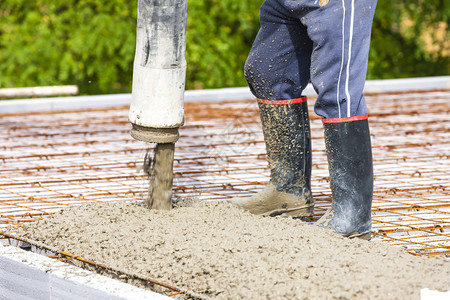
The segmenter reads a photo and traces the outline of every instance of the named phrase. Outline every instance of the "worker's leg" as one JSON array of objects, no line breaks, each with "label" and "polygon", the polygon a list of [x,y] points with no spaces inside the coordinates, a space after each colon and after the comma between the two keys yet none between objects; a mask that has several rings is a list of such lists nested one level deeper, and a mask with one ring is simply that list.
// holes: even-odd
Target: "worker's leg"
[{"label": "worker's leg", "polygon": [[[313,40],[313,50],[311,60],[311,79],[314,87],[319,94],[315,107],[316,113],[324,117],[325,139],[330,172],[330,183],[333,199],[332,205],[328,212],[318,221],[318,225],[333,229],[337,232],[349,236],[370,237],[371,221],[371,209],[373,186],[373,180],[371,146],[366,107],[363,95],[363,91],[366,75],[372,20],[377,0],[305,1],[290,1],[285,2],[296,8],[302,22],[307,28],[308,35]],[[301,8],[298,7],[299,2],[309,3]]]},{"label": "worker's leg", "polygon": [[321,217],[317,223],[318,226],[330,228],[341,234],[350,237],[370,238],[371,224],[371,209],[373,189],[373,175],[371,145],[368,121],[365,116],[357,117],[350,121],[341,121],[342,119],[324,119],[325,139],[330,175],[330,184],[333,200],[331,206],[325,214]]},{"label": "worker's leg", "polygon": [[377,0],[340,0],[334,1],[322,0],[318,1],[304,0],[266,0],[261,8],[261,28],[246,64],[246,77],[252,91],[258,98],[269,100],[290,99],[299,97],[310,78],[318,94],[315,109],[316,113],[325,118],[342,118],[365,115],[367,111],[363,95],[363,91],[366,75],[372,21]]},{"label": "worker's leg", "polygon": [[294,217],[312,215],[313,201],[310,190],[311,160],[311,148],[308,109],[305,97],[301,97],[302,92],[309,80],[309,72],[311,48],[312,44],[306,33],[306,29],[299,20],[290,17],[279,9],[277,1],[267,0],[262,6],[260,15],[261,27],[247,60],[245,68],[245,75],[251,89],[258,100],[271,176],[270,182],[261,192],[250,198],[235,198],[232,202],[253,213],[264,215],[276,215],[284,213]]},{"label": "worker's leg", "polygon": [[245,76],[252,92],[258,99],[271,100],[282,100],[295,99],[301,97],[301,93],[308,83],[310,79],[310,62],[312,47],[312,42],[307,35],[306,28],[299,20],[292,17],[287,10],[280,6],[277,0],[266,0],[261,7],[260,12],[260,19],[261,27],[246,61],[245,68]]},{"label": "worker's leg", "polygon": [[[372,22],[377,0],[343,0],[329,1],[325,0],[317,1],[298,1],[290,0],[285,2],[296,8],[300,19],[307,28],[308,35],[313,42],[313,50],[311,58],[311,81],[318,94],[318,98],[315,104],[315,112],[325,118],[341,118],[364,115],[367,113],[363,92],[366,76]],[[299,8],[299,2],[304,2],[308,4]]]}]

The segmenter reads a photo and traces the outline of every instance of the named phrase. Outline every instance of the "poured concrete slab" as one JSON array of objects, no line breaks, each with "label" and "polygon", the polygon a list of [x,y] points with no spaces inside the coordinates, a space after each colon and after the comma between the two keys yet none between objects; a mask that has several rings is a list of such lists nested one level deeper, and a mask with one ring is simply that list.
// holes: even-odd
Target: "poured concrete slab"
[{"label": "poured concrete slab", "polygon": [[[142,200],[147,190],[147,180],[142,171],[142,159],[151,145],[135,141],[129,135],[129,125],[126,117],[129,95],[106,95],[57,99],[0,101],[1,126],[5,129],[0,134],[0,231],[10,225],[15,226],[48,216],[66,206],[94,202]],[[430,256],[437,255],[450,256],[450,208],[448,184],[450,167],[448,153],[449,147],[450,101],[449,76],[437,78],[368,82],[367,91],[380,93],[367,96],[372,127],[373,150],[375,162],[375,188],[373,213],[375,239],[380,239],[394,245],[406,247],[413,254]],[[187,91],[186,124],[180,131],[182,136],[176,147],[174,197],[196,196],[205,200],[222,200],[238,195],[251,195],[261,188],[268,179],[264,143],[255,105],[247,88],[207,91]],[[61,275],[51,276],[41,269],[28,265],[30,258],[12,257],[13,247],[0,247],[1,282],[0,289],[17,283],[16,288],[7,292],[13,297],[18,294],[47,297],[52,282],[59,282]],[[323,142],[321,120],[311,112],[313,101],[310,101],[313,144],[313,194],[316,200],[316,218],[323,214],[331,200],[328,188],[328,174]],[[21,288],[28,279],[30,286],[40,286],[32,295]],[[8,272],[18,268],[21,263],[31,270],[17,274]],[[110,293],[103,289],[97,290],[88,284],[86,289],[98,293]],[[69,284],[75,286],[83,284],[85,275]],[[26,275],[33,274],[32,279]]]}]

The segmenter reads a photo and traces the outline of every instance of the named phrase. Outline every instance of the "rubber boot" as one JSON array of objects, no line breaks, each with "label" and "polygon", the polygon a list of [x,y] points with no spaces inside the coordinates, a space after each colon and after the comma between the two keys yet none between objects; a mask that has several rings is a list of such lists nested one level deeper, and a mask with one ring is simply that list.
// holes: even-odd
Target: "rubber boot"
[{"label": "rubber boot", "polygon": [[251,197],[245,198],[235,198],[230,201],[236,205],[257,215],[272,216],[284,214],[293,217],[311,216],[313,212],[313,200],[310,187],[311,169],[311,144],[309,118],[306,97],[290,100],[258,100],[259,107],[269,166],[271,173],[271,178],[268,184],[262,191]]},{"label": "rubber boot", "polygon": [[[332,204],[328,211],[315,223],[319,226],[333,229],[336,232],[350,238],[357,237],[364,239],[370,239],[371,225],[371,210],[373,191],[373,167],[370,136],[367,116],[355,117],[355,121],[331,123],[324,119],[325,141],[330,173],[330,185],[332,193]],[[339,119],[327,119],[330,120],[341,120]]]}]

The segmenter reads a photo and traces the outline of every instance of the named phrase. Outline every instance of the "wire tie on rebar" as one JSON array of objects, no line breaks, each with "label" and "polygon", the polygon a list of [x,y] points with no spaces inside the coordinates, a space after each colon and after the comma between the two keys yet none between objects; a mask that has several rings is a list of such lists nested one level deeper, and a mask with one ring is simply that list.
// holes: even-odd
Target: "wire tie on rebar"
[{"label": "wire tie on rebar", "polygon": [[60,260],[60,262],[65,262],[73,259],[77,259],[77,257],[67,257],[65,258]]}]

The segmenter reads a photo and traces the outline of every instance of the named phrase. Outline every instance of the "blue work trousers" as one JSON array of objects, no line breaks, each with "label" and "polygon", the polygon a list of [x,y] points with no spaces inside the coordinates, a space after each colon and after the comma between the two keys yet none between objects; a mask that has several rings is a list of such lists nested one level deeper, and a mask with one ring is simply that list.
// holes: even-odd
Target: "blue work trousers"
[{"label": "blue work trousers", "polygon": [[285,100],[299,98],[310,80],[318,95],[315,105],[315,112],[325,118],[346,118],[368,114],[363,94],[367,68],[372,22],[377,0],[266,0],[261,7],[260,12],[261,27],[246,62],[245,69],[245,76],[252,92],[257,98],[265,100]]}]

